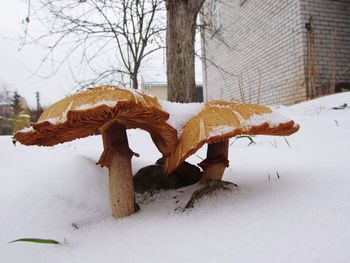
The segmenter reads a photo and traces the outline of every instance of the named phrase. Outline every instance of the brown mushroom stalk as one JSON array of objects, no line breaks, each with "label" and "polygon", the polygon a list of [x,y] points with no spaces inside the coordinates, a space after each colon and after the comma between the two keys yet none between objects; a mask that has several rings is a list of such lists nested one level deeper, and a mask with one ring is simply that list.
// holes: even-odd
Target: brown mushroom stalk
[{"label": "brown mushroom stalk", "polygon": [[126,131],[126,128],[124,124],[118,121],[113,121],[103,126],[100,130],[102,134],[104,150],[97,164],[105,166],[109,169],[109,192],[113,217],[119,218],[129,216],[135,212],[134,202],[135,198],[131,163],[131,159],[134,154],[129,147]]},{"label": "brown mushroom stalk", "polygon": [[225,170],[229,165],[228,157],[228,153],[229,141],[225,139],[225,141],[209,144],[208,146],[206,159],[199,164],[198,164],[203,170],[203,174],[201,182],[205,183],[212,180],[221,180]]},{"label": "brown mushroom stalk", "polygon": [[203,170],[203,174],[201,182],[204,186],[198,190],[193,193],[190,199],[187,203],[185,208],[192,208],[197,200],[201,198],[205,195],[210,193],[220,188],[223,189],[230,189],[226,186],[238,186],[235,184],[230,182],[222,181],[225,169],[229,167],[228,152],[229,144],[229,140],[223,140],[225,141],[209,144],[207,151],[207,156],[205,160],[198,164]]}]

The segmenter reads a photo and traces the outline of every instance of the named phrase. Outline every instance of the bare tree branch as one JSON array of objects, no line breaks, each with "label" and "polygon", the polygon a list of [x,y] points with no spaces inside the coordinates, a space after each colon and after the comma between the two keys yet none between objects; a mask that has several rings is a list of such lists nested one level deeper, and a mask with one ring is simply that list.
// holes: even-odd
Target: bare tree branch
[{"label": "bare tree branch", "polygon": [[[23,45],[39,45],[48,51],[32,75],[38,75],[42,68],[50,61],[53,66],[51,76],[55,74],[66,64],[79,57],[79,65],[84,65],[95,77],[89,78],[94,85],[112,76],[121,78],[120,74],[129,76],[135,89],[138,85],[137,78],[141,65],[146,57],[164,46],[164,33],[165,29],[164,16],[165,9],[163,0],[41,0],[27,0],[28,10],[25,22]],[[45,32],[38,36],[30,36],[29,31],[29,22],[33,20],[40,23]],[[86,83],[87,79],[76,78],[78,83]],[[112,63],[106,66],[106,61]],[[54,61],[59,57],[59,62]],[[73,74],[74,69],[70,68]]]}]

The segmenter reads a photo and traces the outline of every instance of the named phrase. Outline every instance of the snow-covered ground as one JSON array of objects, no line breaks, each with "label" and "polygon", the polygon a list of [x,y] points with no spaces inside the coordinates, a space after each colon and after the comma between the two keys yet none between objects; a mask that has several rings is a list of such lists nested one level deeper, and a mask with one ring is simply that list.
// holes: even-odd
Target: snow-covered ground
[{"label": "snow-covered ground", "polygon": [[[102,141],[99,135],[48,148],[40,147],[13,146],[10,137],[0,136],[0,262],[213,262],[350,262],[350,108],[335,110],[331,108],[346,103],[350,106],[350,92],[319,99],[290,107],[277,107],[278,111],[297,121],[302,126],[298,133],[287,138],[262,136],[255,137],[256,144],[250,146],[247,139],[231,140],[230,153],[230,167],[225,174],[225,180],[237,183],[240,187],[227,191],[218,191],[203,199],[191,210],[180,211],[198,185],[176,190],[158,193],[152,196],[138,196],[141,212],[121,220],[112,219],[109,204],[107,170],[94,165],[102,151]],[[129,131],[130,147],[142,157],[132,159],[134,172],[144,166],[152,163],[160,156],[147,133],[137,130]],[[62,245],[48,245],[28,243],[6,243],[12,240],[25,237],[48,238],[60,241]],[[196,164],[205,154],[204,148],[189,160]]]}]

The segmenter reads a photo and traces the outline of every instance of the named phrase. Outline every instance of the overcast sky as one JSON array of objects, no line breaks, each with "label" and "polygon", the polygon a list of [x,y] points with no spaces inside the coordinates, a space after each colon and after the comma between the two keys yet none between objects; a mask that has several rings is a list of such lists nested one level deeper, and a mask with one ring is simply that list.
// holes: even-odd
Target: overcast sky
[{"label": "overcast sky", "polygon": [[[24,0],[12,0],[3,2],[0,11],[0,80],[8,85],[9,90],[17,90],[28,102],[30,106],[35,107],[36,103],[35,92],[39,91],[41,95],[41,101],[43,105],[49,105],[69,94],[77,86],[71,77],[67,66],[62,69],[53,77],[49,79],[44,79],[33,75],[39,64],[41,59],[45,53],[45,51],[36,46],[26,46],[19,51],[20,45],[17,40],[23,35],[23,30],[21,22],[26,14],[26,6]],[[142,74],[144,78],[150,81],[166,81],[165,74],[165,67],[163,62],[164,52],[162,51],[148,60],[147,64],[143,67]],[[47,75],[50,70],[48,65],[37,72],[41,75]],[[199,68],[196,76],[201,82],[201,73]],[[35,24],[31,24],[31,30],[35,30]],[[197,65],[201,64],[197,62]]]},{"label": "overcast sky", "polygon": [[35,93],[37,91],[41,92],[42,104],[46,105],[50,104],[63,97],[70,90],[69,83],[70,81],[65,72],[61,72],[53,78],[46,80],[32,76],[40,62],[43,52],[34,47],[25,47],[19,52],[20,43],[14,39],[19,39],[23,32],[21,21],[25,15],[25,5],[23,0],[12,0],[3,2],[0,11],[0,80],[9,85],[9,90],[17,90],[28,102],[32,106],[36,104]]}]

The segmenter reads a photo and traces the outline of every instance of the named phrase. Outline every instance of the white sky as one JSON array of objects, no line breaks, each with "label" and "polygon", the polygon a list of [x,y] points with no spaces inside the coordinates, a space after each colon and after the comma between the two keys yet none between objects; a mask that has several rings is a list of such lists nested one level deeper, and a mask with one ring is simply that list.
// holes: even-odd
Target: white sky
[{"label": "white sky", "polygon": [[69,87],[72,83],[67,76],[66,72],[61,72],[53,78],[44,80],[40,78],[32,76],[32,72],[36,69],[40,62],[42,55],[38,49],[34,47],[26,47],[22,50],[18,52],[19,46],[19,42],[11,39],[18,39],[23,33],[21,26],[21,21],[24,16],[25,18],[25,8],[24,1],[17,0],[3,2],[0,11],[0,79],[4,82],[10,85],[9,90],[17,90],[28,102],[31,106],[35,106],[35,92],[39,91],[41,94],[42,105],[46,105],[50,104],[63,97],[71,88]]},{"label": "white sky", "polygon": [[[69,94],[76,86],[69,73],[68,66],[62,69],[53,77],[49,79],[45,79],[37,77],[32,74],[38,66],[45,52],[38,47],[28,46],[19,51],[19,42],[13,39],[18,39],[23,33],[21,22],[26,14],[26,6],[24,0],[12,0],[3,2],[0,11],[0,80],[9,85],[8,89],[13,90],[17,90],[28,102],[30,106],[35,107],[36,103],[35,92],[39,91],[41,95],[41,101],[42,105],[49,105]],[[162,51],[147,61],[142,70],[142,74],[147,81],[165,81],[165,67],[163,61],[164,55]],[[197,69],[197,79],[201,82],[201,68]],[[41,75],[47,74],[44,68],[37,72]],[[31,23],[31,30],[35,30],[35,25]],[[50,66],[45,66],[48,71]],[[198,61],[197,66],[201,65]]]}]

